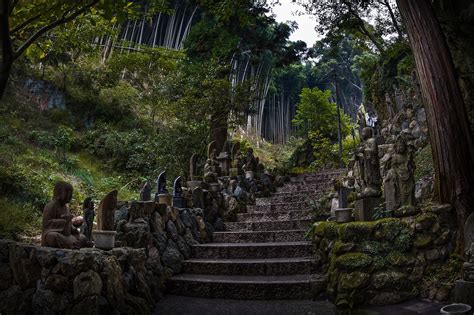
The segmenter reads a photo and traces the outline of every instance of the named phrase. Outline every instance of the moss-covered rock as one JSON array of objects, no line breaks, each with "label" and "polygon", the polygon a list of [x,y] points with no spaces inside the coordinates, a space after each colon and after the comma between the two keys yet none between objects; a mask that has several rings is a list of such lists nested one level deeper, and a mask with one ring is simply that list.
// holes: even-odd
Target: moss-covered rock
[{"label": "moss-covered rock", "polygon": [[340,241],[336,241],[333,248],[334,253],[338,256],[353,251],[356,247],[357,246],[353,243],[344,243]]},{"label": "moss-covered rock", "polygon": [[378,290],[383,289],[390,289],[396,291],[406,289],[410,287],[410,283],[406,275],[400,272],[392,271],[382,271],[376,273],[372,276],[372,280],[371,282],[373,287]]},{"label": "moss-covered rock", "polygon": [[361,243],[358,247],[359,251],[363,252],[364,253],[375,255],[379,255],[381,254],[390,252],[392,249],[391,244],[387,242],[381,241],[369,240],[371,241],[365,241]]},{"label": "moss-covered rock", "polygon": [[339,229],[340,238],[344,242],[359,242],[368,239],[370,239],[376,225],[376,222],[352,222],[350,223],[342,224]]},{"label": "moss-covered rock", "polygon": [[370,278],[370,274],[362,272],[357,271],[353,271],[355,272],[341,274],[339,281],[339,285],[340,289],[347,290],[352,290],[360,288],[366,286],[369,282]]},{"label": "moss-covered rock", "polygon": [[431,244],[433,240],[432,236],[427,234],[417,234],[413,242],[413,245],[418,248],[425,247]]},{"label": "moss-covered rock", "polygon": [[348,270],[353,270],[367,267],[371,265],[372,263],[372,259],[369,255],[362,253],[348,253],[341,256],[337,257],[336,262],[336,266],[341,269]]},{"label": "moss-covered rock", "polygon": [[414,230],[405,224],[404,223],[405,227],[401,229],[399,233],[395,238],[392,243],[392,249],[398,251],[404,252],[409,250],[412,246],[413,244],[414,233],[415,235]]},{"label": "moss-covered rock", "polygon": [[416,220],[416,229],[419,230],[425,230],[429,229],[437,222],[436,217],[434,214],[428,213],[424,213],[426,214],[422,214],[416,217],[415,222]]},{"label": "moss-covered rock", "polygon": [[409,254],[405,254],[398,251],[393,251],[388,254],[386,258],[388,263],[393,266],[398,267],[402,267],[409,266],[413,265],[415,261],[415,257],[412,256],[414,255]]},{"label": "moss-covered rock", "polygon": [[387,219],[383,219],[376,222],[376,229],[378,233],[377,234],[382,238],[389,241],[393,241],[400,233],[403,229],[407,228],[407,227],[400,219],[392,218],[385,218]]},{"label": "moss-covered rock", "polygon": [[339,235],[338,230],[338,224],[333,222],[318,222],[313,225],[314,233],[315,235],[326,238],[332,240],[336,239]]},{"label": "moss-covered rock", "polygon": [[394,213],[394,216],[399,218],[409,216],[413,216],[419,213],[420,211],[419,209],[413,206],[405,206],[398,209],[394,210],[393,215]]}]

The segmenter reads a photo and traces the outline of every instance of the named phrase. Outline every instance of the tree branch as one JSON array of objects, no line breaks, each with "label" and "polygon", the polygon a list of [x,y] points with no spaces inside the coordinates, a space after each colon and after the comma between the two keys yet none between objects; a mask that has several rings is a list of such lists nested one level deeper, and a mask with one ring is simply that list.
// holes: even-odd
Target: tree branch
[{"label": "tree branch", "polygon": [[381,44],[379,43],[375,37],[365,26],[366,22],[355,12],[350,3],[344,1],[344,2],[348,8],[350,14],[356,18],[359,23],[359,28],[362,33],[367,36],[380,52],[384,54],[385,50]]},{"label": "tree branch", "polygon": [[40,17],[41,17],[41,13],[40,13],[28,19],[22,23],[14,27],[10,32],[12,34],[16,33],[17,32],[29,24],[36,20]]},{"label": "tree branch", "polygon": [[400,39],[404,38],[403,37],[403,32],[402,32],[395,15],[388,0],[383,0],[383,4],[387,7],[388,10],[395,28],[398,34]]},{"label": "tree branch", "polygon": [[37,39],[47,32],[62,24],[64,24],[74,19],[83,13],[94,5],[99,1],[95,0],[90,3],[79,9],[67,17],[64,15],[59,19],[45,26],[40,29],[29,38],[15,51],[14,55],[14,59],[16,59]]}]

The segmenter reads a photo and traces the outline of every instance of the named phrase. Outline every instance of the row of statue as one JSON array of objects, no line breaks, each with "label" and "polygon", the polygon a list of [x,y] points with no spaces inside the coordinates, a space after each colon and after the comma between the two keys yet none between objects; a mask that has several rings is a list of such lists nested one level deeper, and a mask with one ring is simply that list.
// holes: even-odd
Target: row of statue
[{"label": "row of statue", "polygon": [[364,127],[361,132],[361,144],[349,164],[349,172],[344,184],[345,186],[358,192],[357,197],[360,201],[369,198],[379,198],[383,196],[385,200],[386,210],[393,211],[405,207],[413,207],[415,204],[415,187],[414,170],[415,172],[413,137],[410,132],[402,132],[389,138],[389,142],[384,145],[383,158],[380,157],[379,146],[378,142],[371,127]]},{"label": "row of statue", "polygon": [[[204,181],[207,183],[216,183],[219,176],[229,176],[233,177],[246,174],[251,178],[253,178],[253,173],[263,172],[263,166],[259,161],[258,157],[255,157],[252,148],[248,149],[246,156],[244,158],[241,151],[240,143],[237,142],[232,145],[230,141],[226,141],[220,153],[218,155],[217,152],[216,141],[212,141],[208,146],[207,159],[204,168]],[[190,163],[190,175],[192,180],[197,179],[196,173],[197,171],[197,155],[192,155]]]}]

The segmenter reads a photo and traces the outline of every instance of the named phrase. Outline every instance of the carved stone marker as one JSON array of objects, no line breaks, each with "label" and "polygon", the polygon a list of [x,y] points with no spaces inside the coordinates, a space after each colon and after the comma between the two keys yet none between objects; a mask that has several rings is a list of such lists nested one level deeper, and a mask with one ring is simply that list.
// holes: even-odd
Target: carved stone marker
[{"label": "carved stone marker", "polygon": [[151,186],[149,182],[147,180],[146,182],[142,188],[140,192],[140,201],[147,201],[151,200]]},{"label": "carved stone marker", "polygon": [[164,204],[168,206],[171,206],[171,196],[168,192],[166,188],[166,171],[165,171],[161,173],[160,174],[157,180],[157,192],[155,195],[155,202],[157,202],[160,204]]},{"label": "carved stone marker", "polygon": [[175,179],[173,186],[173,206],[177,208],[185,208],[186,206],[186,202],[184,198],[183,197],[183,193],[181,181],[181,176],[180,176]]},{"label": "carved stone marker", "polygon": [[79,233],[79,232],[72,224],[73,215],[69,212],[68,204],[71,200],[73,191],[73,187],[68,183],[60,181],[55,184],[52,201],[47,204],[43,210],[42,233],[41,242],[42,246],[70,249],[78,249],[82,247],[86,247],[91,245],[87,237]]},{"label": "carved stone marker", "polygon": [[84,200],[83,205],[83,216],[84,220],[81,229],[82,234],[86,236],[88,240],[92,240],[92,233],[93,223],[95,215],[94,207],[94,203],[91,197],[89,197]]},{"label": "carved stone marker", "polygon": [[114,213],[117,207],[117,200],[118,192],[117,190],[113,190],[102,199],[100,203],[98,208],[97,225],[97,229],[103,231],[114,231]]}]

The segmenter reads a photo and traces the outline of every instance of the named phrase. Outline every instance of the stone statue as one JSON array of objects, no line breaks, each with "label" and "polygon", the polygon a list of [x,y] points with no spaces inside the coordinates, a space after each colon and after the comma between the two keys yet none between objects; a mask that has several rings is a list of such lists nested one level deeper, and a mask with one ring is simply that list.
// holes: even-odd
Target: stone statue
[{"label": "stone statue", "polygon": [[72,226],[72,220],[74,216],[70,212],[68,206],[72,198],[73,188],[69,183],[60,181],[55,184],[52,201],[47,204],[43,210],[41,246],[69,249],[78,249],[84,247],[89,247],[92,245],[85,235],[80,234],[78,230]]},{"label": "stone statue", "polygon": [[83,205],[83,217],[84,219],[83,224],[81,229],[83,236],[84,234],[87,238],[87,239],[91,240],[92,234],[93,223],[95,215],[94,208],[94,203],[91,197],[89,197],[84,200]]},{"label": "stone statue", "polygon": [[151,186],[149,182],[147,180],[146,182],[142,188],[140,192],[140,201],[149,201],[151,198]]},{"label": "stone statue", "polygon": [[360,198],[377,197],[381,197],[381,189],[382,179],[380,173],[380,163],[378,150],[378,146],[376,140],[373,136],[373,128],[367,127],[362,130],[361,134],[363,141],[362,146],[356,157],[359,163],[360,171],[362,178],[362,185],[363,189],[359,197]]},{"label": "stone statue", "polygon": [[220,171],[219,167],[219,163],[217,159],[217,154],[216,141],[212,141],[208,146],[208,158],[205,165],[204,170],[204,181],[207,183],[217,183],[217,179],[219,175]]},{"label": "stone statue", "polygon": [[229,174],[229,170],[231,166],[231,143],[228,139],[224,144],[222,149],[220,153],[216,158],[219,163],[220,170],[221,172],[221,176],[228,176]]},{"label": "stone statue", "polygon": [[117,200],[118,192],[117,190],[113,190],[104,197],[101,201],[98,208],[97,225],[97,230],[102,231],[114,231],[114,214],[117,208]]},{"label": "stone statue", "polygon": [[414,175],[415,169],[413,145],[407,143],[407,139],[401,134],[397,139],[396,143],[394,147],[395,151],[388,161],[386,162],[387,174],[384,180],[384,190],[387,208],[387,210],[393,211],[402,207],[410,206],[411,208],[415,203],[415,182]]},{"label": "stone statue", "polygon": [[254,149],[250,148],[247,153],[247,154],[245,158],[245,162],[243,166],[243,170],[245,171],[249,171],[256,172],[258,167],[258,162],[255,157],[253,153],[253,150]]}]

